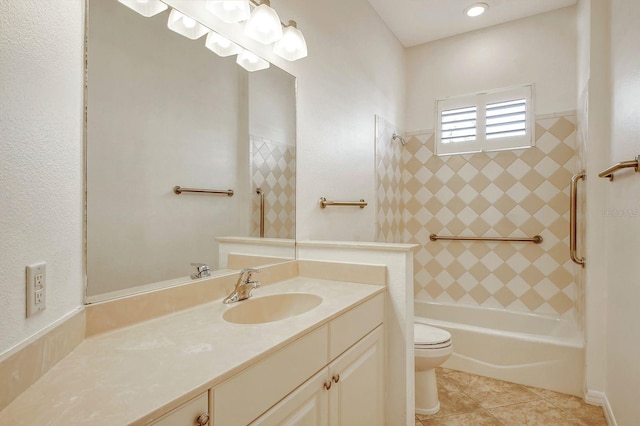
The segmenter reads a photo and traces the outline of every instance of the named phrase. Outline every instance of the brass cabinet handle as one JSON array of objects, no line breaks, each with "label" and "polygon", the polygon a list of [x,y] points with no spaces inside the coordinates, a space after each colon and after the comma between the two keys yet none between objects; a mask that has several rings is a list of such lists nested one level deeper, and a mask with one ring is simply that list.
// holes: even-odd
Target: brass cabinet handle
[{"label": "brass cabinet handle", "polygon": [[329,390],[331,388],[332,384],[331,380],[327,380],[324,384],[323,386],[325,390]]},{"label": "brass cabinet handle", "polygon": [[209,415],[205,413],[199,416],[196,421],[197,426],[204,426],[209,424],[209,423],[210,418]]},{"label": "brass cabinet handle", "polygon": [[332,377],[332,378],[335,383],[338,383],[340,379],[340,375],[338,374],[337,374]]}]

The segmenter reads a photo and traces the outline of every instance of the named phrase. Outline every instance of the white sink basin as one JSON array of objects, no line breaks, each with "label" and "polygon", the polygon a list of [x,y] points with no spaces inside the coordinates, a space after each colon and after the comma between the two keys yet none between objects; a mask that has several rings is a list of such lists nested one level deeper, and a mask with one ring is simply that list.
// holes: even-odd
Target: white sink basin
[{"label": "white sink basin", "polygon": [[267,323],[284,319],[299,315],[309,311],[318,306],[322,301],[321,297],[313,294],[303,293],[283,293],[281,294],[271,295],[243,301],[225,311],[223,315],[223,319],[228,322],[239,324],[256,324]]}]

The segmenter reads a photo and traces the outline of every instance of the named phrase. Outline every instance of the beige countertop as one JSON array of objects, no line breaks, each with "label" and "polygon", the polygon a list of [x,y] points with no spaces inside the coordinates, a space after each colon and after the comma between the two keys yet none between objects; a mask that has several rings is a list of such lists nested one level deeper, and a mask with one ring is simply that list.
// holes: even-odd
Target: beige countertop
[{"label": "beige countertop", "polygon": [[0,425],[70,425],[74,424],[109,425],[122,425],[147,421],[177,406],[212,387],[356,305],[384,291],[384,287],[374,285],[349,283],[302,277],[298,277],[259,288],[254,291],[254,298],[279,293],[311,293],[323,297],[322,303],[311,311],[283,320],[257,325],[241,325],[229,323],[222,319],[222,313],[235,305],[225,305],[219,300],[189,309],[86,339],[71,353],[55,366],[0,413]]}]

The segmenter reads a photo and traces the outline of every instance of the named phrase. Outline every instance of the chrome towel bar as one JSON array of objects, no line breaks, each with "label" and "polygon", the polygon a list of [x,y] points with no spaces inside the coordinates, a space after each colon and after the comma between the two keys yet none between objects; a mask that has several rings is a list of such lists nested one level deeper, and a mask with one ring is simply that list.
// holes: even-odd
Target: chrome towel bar
[{"label": "chrome towel bar", "polygon": [[496,237],[471,237],[449,236],[439,236],[435,234],[430,234],[430,240],[433,241],[441,240],[456,241],[478,241],[501,242],[531,242],[537,244],[543,243],[543,238],[539,235],[529,238]]},{"label": "chrome towel bar", "polygon": [[223,194],[231,197],[234,195],[234,191],[230,189],[228,190],[211,190],[205,189],[187,188],[183,188],[179,186],[175,186],[173,189],[174,193],[179,195],[184,192],[195,193],[218,194]]},{"label": "chrome towel bar", "polygon": [[620,162],[606,169],[599,173],[599,177],[604,178],[609,178],[610,182],[614,180],[614,173],[622,169],[627,168],[634,168],[635,172],[639,172],[639,165],[640,155],[637,155],[633,161],[628,161]]},{"label": "chrome towel bar", "polygon": [[584,267],[585,263],[585,259],[577,256],[577,250],[577,185],[579,180],[585,179],[586,175],[584,171],[583,172],[573,175],[571,180],[570,189],[570,257],[573,262]]},{"label": "chrome towel bar", "polygon": [[363,199],[362,199],[358,202],[347,202],[331,201],[327,201],[326,197],[321,197],[319,201],[320,207],[324,209],[328,206],[357,206],[361,208],[362,209],[366,206],[369,204]]}]

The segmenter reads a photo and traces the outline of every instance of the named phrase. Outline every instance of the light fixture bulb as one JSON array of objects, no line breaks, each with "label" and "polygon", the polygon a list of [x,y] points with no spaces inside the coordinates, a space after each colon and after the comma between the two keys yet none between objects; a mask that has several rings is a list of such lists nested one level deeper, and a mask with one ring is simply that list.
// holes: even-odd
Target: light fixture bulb
[{"label": "light fixture bulb", "polygon": [[183,14],[172,8],[167,24],[168,28],[190,39],[197,39],[208,33],[209,29],[205,27],[194,19]]},{"label": "light fixture bulb", "polygon": [[227,23],[236,23],[245,21],[249,19],[251,13],[249,0],[207,0],[205,4],[206,9],[219,19]]},{"label": "light fixture bulb", "polygon": [[222,57],[230,56],[241,52],[242,48],[219,34],[212,31],[207,35],[205,46],[210,50]]},{"label": "light fixture bulb", "polygon": [[117,0],[122,4],[126,6],[135,11],[141,15],[146,17],[150,17],[158,14],[168,9],[168,6],[162,2],[158,0]]},{"label": "light fixture bulb", "polygon": [[303,58],[307,56],[307,45],[302,32],[298,30],[295,21],[289,21],[289,25],[284,29],[282,38],[274,44],[274,53],[279,56],[289,61],[294,61]]},{"label": "light fixture bulb", "polygon": [[261,70],[269,68],[270,64],[265,60],[260,58],[256,55],[246,50],[242,50],[237,57],[236,63],[241,66],[248,71],[252,72]]},{"label": "light fixture bulb", "polygon": [[182,18],[183,24],[185,27],[190,29],[195,27],[196,23],[196,21],[189,17],[185,16]]},{"label": "light fixture bulb", "polygon": [[276,11],[269,6],[267,2],[263,2],[252,11],[249,20],[246,22],[244,31],[245,35],[265,45],[273,43],[281,39],[283,35],[280,19]]},{"label": "light fixture bulb", "polygon": [[485,12],[488,8],[488,4],[484,3],[476,3],[467,7],[464,11],[465,14],[470,17],[475,17],[479,16]]}]

